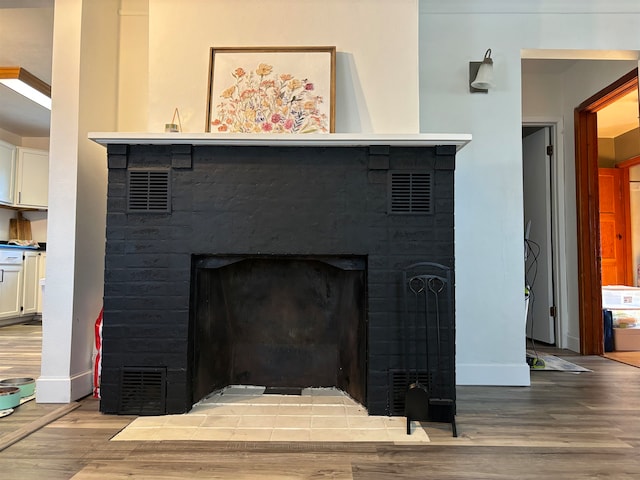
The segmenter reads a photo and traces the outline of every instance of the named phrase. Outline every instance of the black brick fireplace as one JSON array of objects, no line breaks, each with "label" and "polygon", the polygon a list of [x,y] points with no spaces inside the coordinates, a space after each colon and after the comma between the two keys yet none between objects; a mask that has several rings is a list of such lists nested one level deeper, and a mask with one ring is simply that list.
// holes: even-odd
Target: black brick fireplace
[{"label": "black brick fireplace", "polygon": [[[454,271],[454,172],[456,149],[466,141],[407,140],[334,142],[319,138],[304,144],[263,139],[258,145],[232,137],[190,137],[163,135],[140,139],[124,139],[115,134],[108,138],[91,137],[108,148],[108,188],[101,398],[100,408],[103,413],[140,414],[184,413],[211,391],[233,383],[280,387],[337,386],[363,404],[371,414],[402,414],[397,404],[412,377],[412,357],[431,357],[415,346],[407,325],[406,287],[403,283],[403,269],[418,262],[436,262]],[[450,396],[455,401],[455,358],[453,308],[441,319],[448,328],[436,332],[439,339],[437,369],[445,372]]]}]

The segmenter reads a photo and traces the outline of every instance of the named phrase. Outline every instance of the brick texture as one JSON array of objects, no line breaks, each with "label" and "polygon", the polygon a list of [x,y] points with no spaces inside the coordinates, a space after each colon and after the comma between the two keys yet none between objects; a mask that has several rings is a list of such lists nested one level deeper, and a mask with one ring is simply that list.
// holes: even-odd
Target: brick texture
[{"label": "brick texture", "polygon": [[[189,336],[192,254],[355,255],[367,258],[368,353],[366,406],[373,415],[389,413],[389,369],[402,368],[403,332],[398,323],[403,309],[399,293],[401,272],[406,265],[424,260],[454,267],[454,148],[367,147],[253,147],[197,146],[188,148],[130,145],[127,149],[110,147],[106,249],[101,411],[117,414],[121,367],[167,367],[166,413],[181,413],[191,409]],[[416,170],[433,172],[434,212],[430,215],[387,215],[389,170]],[[171,213],[127,213],[127,168],[171,168]],[[454,357],[453,347],[442,354]]]}]

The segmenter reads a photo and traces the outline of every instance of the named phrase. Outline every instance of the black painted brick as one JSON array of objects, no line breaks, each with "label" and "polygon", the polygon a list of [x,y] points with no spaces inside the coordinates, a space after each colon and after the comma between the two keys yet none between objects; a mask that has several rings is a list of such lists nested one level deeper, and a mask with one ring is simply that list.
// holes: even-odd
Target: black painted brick
[{"label": "black painted brick", "polygon": [[[126,214],[126,169],[116,168],[109,171],[103,341],[104,348],[101,411],[116,414],[119,373],[122,366],[167,366],[167,413],[181,413],[190,409],[190,379],[188,354],[191,259],[192,254],[325,254],[367,256],[368,276],[368,378],[366,406],[371,414],[387,414],[389,368],[403,368],[405,362],[400,273],[405,266],[420,261],[434,261],[453,267],[453,240],[454,158],[449,149],[437,157],[434,148],[329,148],[191,147],[191,162],[186,161],[187,150],[172,146],[131,145],[125,162],[131,168],[181,167],[172,171],[172,214]],[[387,169],[430,169],[434,175],[434,215],[387,215]],[[122,168],[121,149],[114,149],[114,165]]]}]

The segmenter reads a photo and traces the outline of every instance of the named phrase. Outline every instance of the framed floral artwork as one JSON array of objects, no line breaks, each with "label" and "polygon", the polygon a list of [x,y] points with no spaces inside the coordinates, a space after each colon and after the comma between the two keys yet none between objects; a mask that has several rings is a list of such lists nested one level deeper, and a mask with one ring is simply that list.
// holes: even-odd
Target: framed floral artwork
[{"label": "framed floral artwork", "polygon": [[335,107],[335,64],[336,48],[332,46],[312,46],[308,47],[239,47],[211,48],[209,69],[206,132],[253,133],[289,133],[294,134],[334,132]]}]

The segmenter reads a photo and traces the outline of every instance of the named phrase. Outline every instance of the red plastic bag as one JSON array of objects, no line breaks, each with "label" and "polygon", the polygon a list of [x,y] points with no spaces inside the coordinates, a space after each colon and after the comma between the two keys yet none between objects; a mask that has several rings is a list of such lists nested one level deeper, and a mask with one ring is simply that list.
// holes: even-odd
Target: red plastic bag
[{"label": "red plastic bag", "polygon": [[95,346],[97,351],[94,364],[93,395],[94,398],[100,398],[100,386],[101,364],[102,335],[103,310],[102,308],[95,322]]}]

